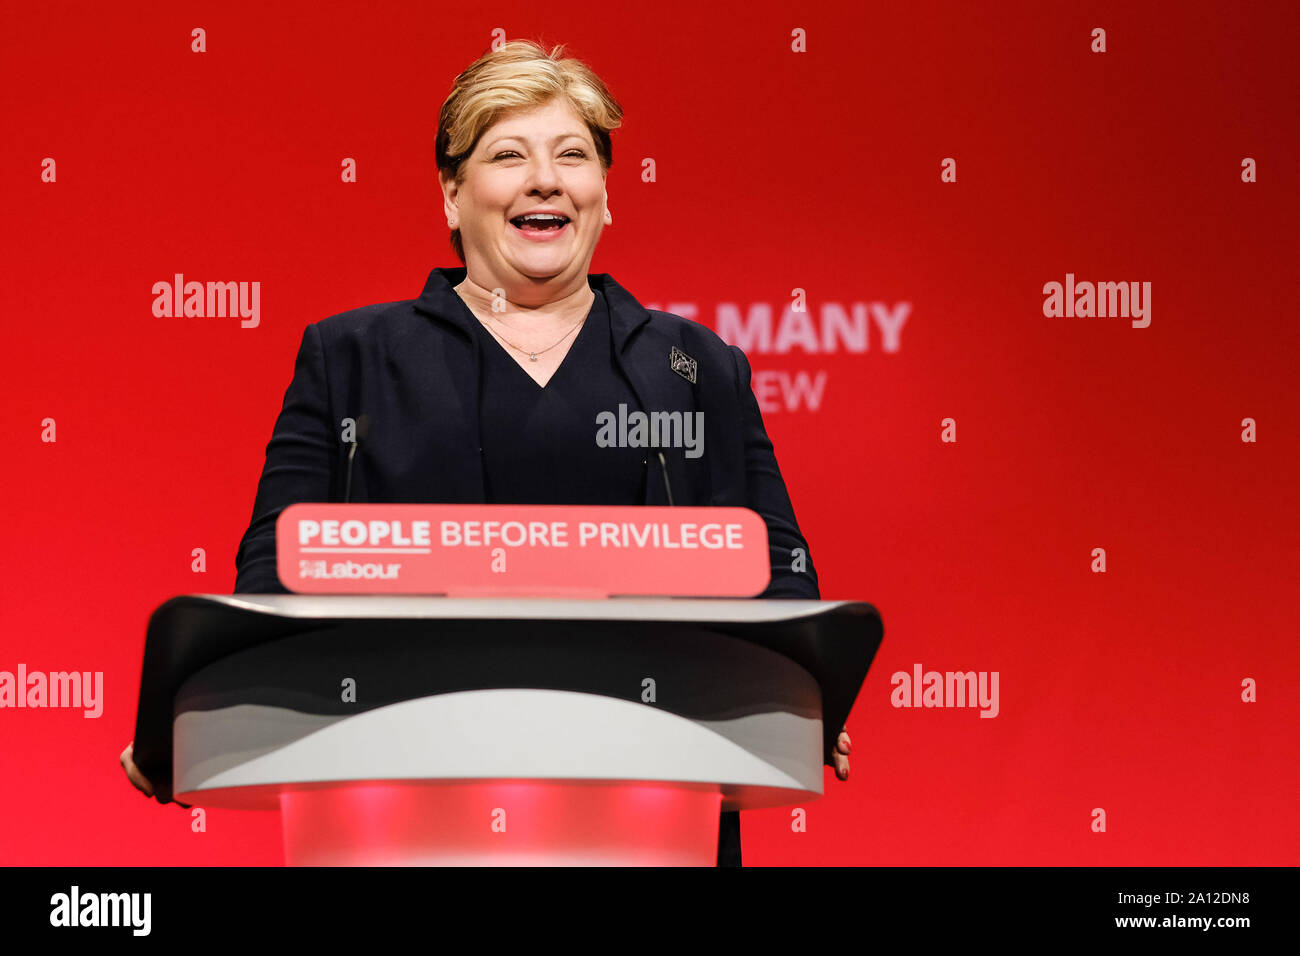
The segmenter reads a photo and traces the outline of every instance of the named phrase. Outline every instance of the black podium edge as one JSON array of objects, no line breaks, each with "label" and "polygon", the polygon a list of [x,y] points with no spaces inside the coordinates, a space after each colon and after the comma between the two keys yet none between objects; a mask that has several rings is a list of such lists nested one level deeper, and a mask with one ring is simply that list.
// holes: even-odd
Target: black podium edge
[{"label": "black podium edge", "polygon": [[[133,744],[133,761],[153,785],[156,798],[163,803],[172,801],[173,710],[176,693],[191,675],[233,653],[307,631],[386,620],[470,621],[482,618],[448,616],[431,618],[416,617],[298,616],[255,607],[239,606],[238,602],[255,601],[259,595],[238,594],[234,605],[226,595],[189,594],[172,597],[154,609],[147,628]],[[883,637],[883,621],[874,605],[858,601],[797,602],[822,605],[816,612],[758,621],[662,621],[666,625],[685,622],[750,642],[786,656],[805,669],[818,684],[822,695],[825,764],[830,764],[830,752],[851,711]],[[626,620],[655,624],[630,614],[626,617],[580,618],[585,623]],[[529,619],[504,616],[492,620],[522,622]],[[771,606],[785,602],[781,599],[766,599]],[[733,599],[749,603],[755,599]]]}]

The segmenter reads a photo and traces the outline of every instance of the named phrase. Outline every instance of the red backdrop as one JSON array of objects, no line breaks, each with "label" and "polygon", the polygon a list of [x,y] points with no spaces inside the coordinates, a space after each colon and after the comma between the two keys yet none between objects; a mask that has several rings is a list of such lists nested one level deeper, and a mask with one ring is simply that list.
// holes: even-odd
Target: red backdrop
[{"label": "red backdrop", "polygon": [[[229,593],[263,458],[304,325],[358,305],[417,297],[431,266],[453,264],[432,161],[436,113],[455,75],[501,35],[565,43],[600,73],[627,110],[608,184],[613,218],[593,261],[646,303],[692,315],[748,349],[773,441],[828,599],[868,599],[883,612],[886,640],[850,719],[853,775],[808,806],[808,832],[792,832],[788,810],[745,813],[746,863],[1296,864],[1297,658],[1297,328],[1292,308],[1297,250],[1296,14],[1286,4],[1170,3],[657,3],[652,7],[569,1],[458,5],[382,2],[7,6],[0,35],[3,102],[4,531],[0,669],[103,671],[105,711],[0,709],[0,863],[278,863],[278,816],[213,810],[200,834],[182,809],[147,802],[126,783],[116,759],[132,732],[146,617],[178,593]],[[891,707],[891,673],[924,669],[999,672],[1000,712]],[[178,272],[198,281],[260,281],[261,319],[154,317],[152,286]],[[1151,282],[1151,320],[1044,316],[1044,285],[1076,280]],[[828,335],[837,306],[848,316],[907,315],[892,351],[873,317],[864,342]],[[788,403],[777,396],[802,373],[809,389]],[[789,311],[793,289],[805,290],[808,313]],[[340,181],[346,157],[357,160],[357,183]],[[206,30],[207,52],[191,52],[193,28]],[[206,571],[191,570],[193,548],[205,549]]]}]

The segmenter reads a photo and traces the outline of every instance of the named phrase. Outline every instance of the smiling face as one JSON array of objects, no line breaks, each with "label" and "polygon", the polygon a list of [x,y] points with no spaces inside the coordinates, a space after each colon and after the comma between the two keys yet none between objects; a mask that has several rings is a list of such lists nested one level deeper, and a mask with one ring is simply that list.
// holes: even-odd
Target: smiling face
[{"label": "smiling face", "polygon": [[507,113],[485,131],[461,167],[462,180],[458,186],[449,176],[441,177],[446,214],[460,229],[469,279],[485,289],[503,288],[509,300],[535,299],[539,293],[561,295],[586,284],[587,272],[604,225],[611,221],[606,207],[605,174],[589,130],[572,106],[558,97],[542,107]]}]

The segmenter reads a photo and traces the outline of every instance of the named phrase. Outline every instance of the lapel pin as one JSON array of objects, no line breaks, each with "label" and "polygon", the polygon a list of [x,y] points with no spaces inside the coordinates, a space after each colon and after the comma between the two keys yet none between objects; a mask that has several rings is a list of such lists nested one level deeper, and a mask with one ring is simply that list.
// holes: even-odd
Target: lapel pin
[{"label": "lapel pin", "polygon": [[697,382],[697,361],[673,345],[670,354],[670,366],[672,370],[693,384]]}]

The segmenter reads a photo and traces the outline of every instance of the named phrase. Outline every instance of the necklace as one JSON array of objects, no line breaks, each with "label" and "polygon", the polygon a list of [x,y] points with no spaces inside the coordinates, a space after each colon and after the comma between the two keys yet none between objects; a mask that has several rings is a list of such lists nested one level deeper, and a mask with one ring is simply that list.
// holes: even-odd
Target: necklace
[{"label": "necklace", "polygon": [[499,339],[507,345],[524,354],[528,355],[531,361],[538,361],[538,356],[557,346],[576,330],[585,321],[585,317],[576,323],[558,340],[550,346],[537,351],[533,351],[520,348],[512,343],[499,333],[494,330],[488,325],[488,329]]}]

